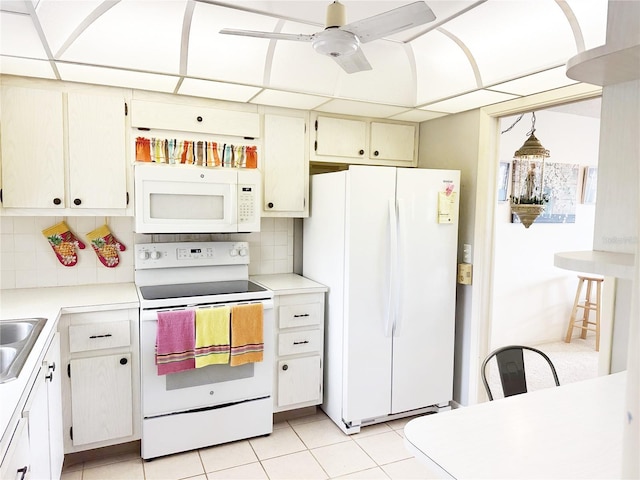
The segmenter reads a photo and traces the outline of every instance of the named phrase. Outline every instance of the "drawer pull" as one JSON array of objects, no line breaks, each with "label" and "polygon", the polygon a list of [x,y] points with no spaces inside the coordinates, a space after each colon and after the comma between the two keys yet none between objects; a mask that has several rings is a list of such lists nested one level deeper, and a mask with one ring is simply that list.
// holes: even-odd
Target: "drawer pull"
[{"label": "drawer pull", "polygon": [[311,315],[307,313],[305,314],[294,314],[294,318],[307,317],[308,317]]},{"label": "drawer pull", "polygon": [[293,344],[295,345],[308,344],[309,342],[309,340],[305,340],[303,341],[294,341]]},{"label": "drawer pull", "polygon": [[90,339],[103,338],[112,337],[112,334],[105,334],[103,335],[93,335],[89,337]]}]

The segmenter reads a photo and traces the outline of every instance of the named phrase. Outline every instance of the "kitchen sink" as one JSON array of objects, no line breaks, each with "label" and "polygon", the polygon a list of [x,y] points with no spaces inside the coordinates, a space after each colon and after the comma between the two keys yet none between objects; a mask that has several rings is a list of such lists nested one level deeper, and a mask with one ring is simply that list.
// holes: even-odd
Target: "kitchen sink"
[{"label": "kitchen sink", "polygon": [[17,378],[47,320],[46,318],[26,318],[24,319],[13,319],[0,321],[0,383],[4,383]]}]

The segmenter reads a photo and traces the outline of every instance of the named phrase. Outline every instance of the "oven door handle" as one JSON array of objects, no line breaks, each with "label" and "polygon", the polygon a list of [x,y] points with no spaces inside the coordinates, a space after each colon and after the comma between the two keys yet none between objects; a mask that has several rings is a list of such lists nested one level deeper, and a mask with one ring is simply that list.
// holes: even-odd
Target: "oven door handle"
[{"label": "oven door handle", "polygon": [[271,298],[266,300],[258,301],[254,302],[250,301],[244,302],[235,302],[215,304],[209,304],[191,305],[183,307],[174,308],[170,307],[150,308],[140,308],[140,321],[157,321],[157,313],[160,311],[168,311],[193,310],[201,308],[208,308],[256,303],[263,303],[263,310],[272,310],[274,307],[274,302]]}]

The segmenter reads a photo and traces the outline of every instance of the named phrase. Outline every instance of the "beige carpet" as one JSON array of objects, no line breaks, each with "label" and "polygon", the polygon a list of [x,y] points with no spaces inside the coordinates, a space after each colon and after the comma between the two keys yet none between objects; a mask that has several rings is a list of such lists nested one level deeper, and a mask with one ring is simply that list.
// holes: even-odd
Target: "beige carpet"
[{"label": "beige carpet", "polygon": [[[547,354],[555,366],[558,376],[561,385],[596,377],[598,370],[598,354],[595,350],[595,334],[590,334],[585,340],[575,337],[569,344],[562,341],[539,345],[531,345]],[[553,378],[546,361],[533,352],[525,351],[524,359],[528,390],[531,391],[554,386]],[[497,370],[494,365],[490,364],[488,380],[494,399],[503,397]]]}]

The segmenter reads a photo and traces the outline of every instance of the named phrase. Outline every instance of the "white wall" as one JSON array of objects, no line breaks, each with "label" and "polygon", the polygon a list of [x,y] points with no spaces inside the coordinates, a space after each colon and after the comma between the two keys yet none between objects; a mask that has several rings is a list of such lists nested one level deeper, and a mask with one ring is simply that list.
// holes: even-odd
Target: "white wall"
[{"label": "white wall", "polygon": [[[479,137],[479,111],[473,111],[447,116],[420,124],[419,168],[457,169],[461,171],[459,228],[458,237],[458,260],[462,260],[462,250],[464,243],[473,244],[476,209],[475,203],[477,184]],[[473,286],[457,285],[456,306],[456,328],[454,376],[454,400],[464,405],[469,404],[469,356],[472,350],[469,337]]]},{"label": "white wall", "polygon": [[[145,235],[133,233],[133,217],[56,217],[2,216],[0,220],[0,288],[25,288],[130,282],[134,281],[134,264],[133,249],[134,243],[198,240],[236,240],[249,241],[251,259],[249,274],[289,273],[293,271],[294,234],[293,219],[285,218],[263,218],[261,222],[261,232],[249,234],[183,235]],[[87,245],[85,249],[78,251],[78,263],[72,267],[66,267],[60,264],[47,240],[41,233],[43,229],[54,225],[64,219],[74,234]],[[128,248],[125,252],[119,252],[120,264],[114,268],[107,268],[102,265],[86,239],[85,234],[106,223],[114,236]]]},{"label": "white wall", "polygon": [[[557,163],[575,163],[581,166],[578,184],[576,216],[576,224],[533,224],[528,230],[521,224],[511,223],[509,202],[501,202],[496,204],[493,300],[493,315],[491,321],[490,349],[513,343],[532,345],[561,340],[564,336],[576,292],[577,280],[576,273],[553,267],[553,254],[561,251],[592,250],[595,206],[582,204],[581,197],[583,167],[587,165],[597,166],[600,120],[592,118],[548,111],[537,111],[536,136],[551,153],[551,157],[546,161]],[[500,161],[511,161],[514,153],[524,142],[531,127],[531,115],[527,113],[513,129],[500,137]],[[501,131],[510,126],[518,115],[501,119]]]}]

